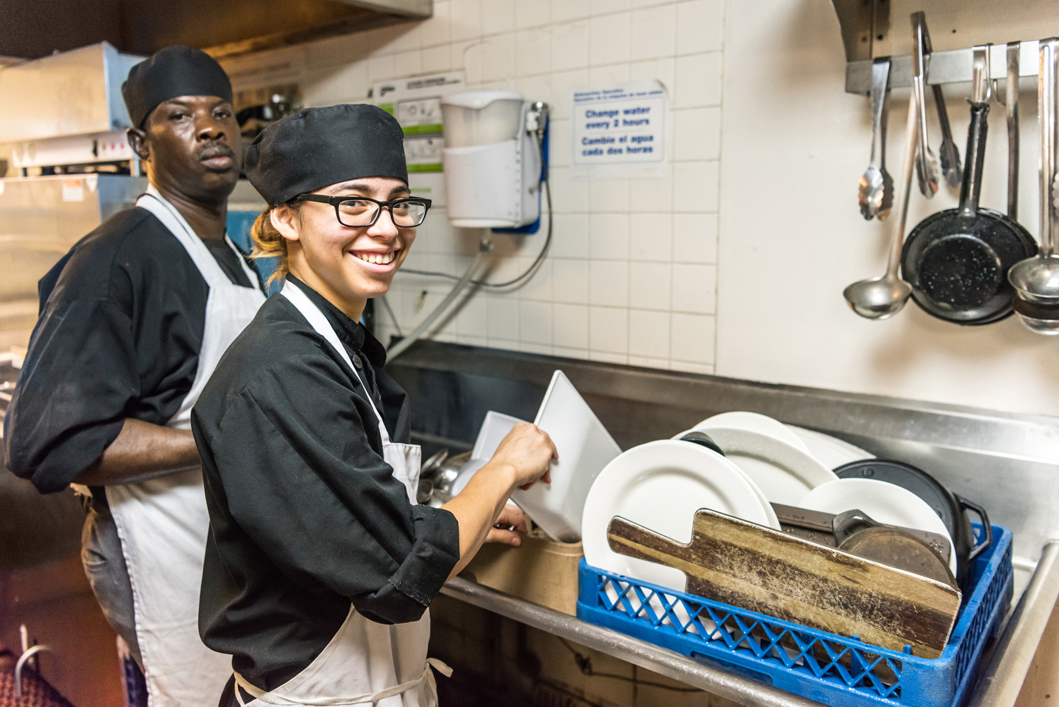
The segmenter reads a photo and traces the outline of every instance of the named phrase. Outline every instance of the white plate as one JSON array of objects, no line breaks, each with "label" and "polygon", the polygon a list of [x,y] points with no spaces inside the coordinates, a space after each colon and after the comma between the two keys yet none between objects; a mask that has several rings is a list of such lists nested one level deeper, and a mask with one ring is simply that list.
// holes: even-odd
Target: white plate
[{"label": "white plate", "polygon": [[559,458],[551,463],[551,484],[538,482],[527,490],[516,490],[511,497],[534,522],[552,538],[565,542],[576,542],[582,538],[582,513],[589,490],[598,474],[622,452],[620,448],[562,371],[556,369],[534,423],[549,435],[556,447]]},{"label": "white plate", "polygon": [[462,468],[454,480],[450,490],[450,495],[454,497],[460,493],[466,486],[469,481],[479,469],[489,462],[491,458],[481,459],[472,457]]},{"label": "white plate", "polygon": [[472,453],[472,458],[488,460],[492,458],[501,442],[516,424],[523,421],[515,417],[493,411],[488,411],[478,434]]},{"label": "white plate", "polygon": [[[776,530],[781,529],[778,518],[768,499],[758,485],[748,477],[745,473],[740,470],[744,477],[749,482],[765,509],[769,519],[768,525]],[[679,440],[685,435],[695,430],[690,430],[681,433],[672,439]]]},{"label": "white plate", "polygon": [[454,497],[464,489],[472,476],[492,458],[503,439],[517,423],[523,421],[517,418],[493,411],[488,411],[476,439],[471,458],[461,469],[454,481],[450,490],[450,495]]},{"label": "white plate", "polygon": [[718,428],[741,429],[759,433],[774,437],[808,453],[809,450],[798,435],[793,432],[783,423],[773,418],[757,413],[742,411],[733,411],[716,415],[706,419],[696,425],[694,429],[705,431]]},{"label": "white plate", "polygon": [[836,475],[806,451],[767,434],[746,429],[728,428],[712,428],[702,431],[713,439],[724,452],[726,458],[742,470],[764,494],[768,501],[797,507],[806,493],[818,486],[839,479]]},{"label": "white plate", "polygon": [[826,467],[832,470],[850,462],[875,458],[872,454],[850,443],[835,437],[820,432],[791,425],[786,425],[788,429],[797,436],[812,455]]},{"label": "white plate", "polygon": [[749,480],[735,465],[708,449],[689,442],[663,440],[640,445],[621,454],[600,473],[592,487],[584,506],[582,540],[586,563],[606,570],[679,590],[685,590],[686,578],[681,570],[613,553],[607,539],[607,528],[612,518],[619,516],[679,542],[690,542],[694,512],[703,507],[777,529],[778,523]]},{"label": "white plate", "polygon": [[836,515],[851,510],[858,509],[880,523],[937,533],[949,538],[950,546],[949,567],[955,577],[956,571],[956,558],[951,539],[944,523],[925,501],[910,491],[890,483],[872,479],[839,479],[814,489],[802,499],[800,507]]}]

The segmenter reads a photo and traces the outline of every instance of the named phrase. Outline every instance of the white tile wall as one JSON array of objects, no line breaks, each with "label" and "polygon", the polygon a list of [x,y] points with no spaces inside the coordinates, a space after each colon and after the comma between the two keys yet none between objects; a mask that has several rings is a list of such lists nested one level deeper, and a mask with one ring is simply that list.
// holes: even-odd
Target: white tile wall
[{"label": "white tile wall", "polygon": [[671,311],[672,279],[672,263],[633,262],[631,266],[630,273],[630,299],[634,306],[643,309],[666,311]]},{"label": "white tile wall", "polygon": [[[590,7],[589,0],[551,0],[551,19],[552,23],[557,25],[574,20],[587,17],[590,13]],[[546,4],[542,1],[531,4]]]},{"label": "white tile wall", "polygon": [[630,251],[629,244],[629,215],[618,213],[593,213],[590,217],[590,257],[594,260],[628,260]]},{"label": "white tile wall", "polygon": [[541,27],[549,24],[551,15],[550,6],[550,2],[539,2],[529,3],[523,2],[521,3],[516,3],[515,11],[516,15],[515,17],[516,27],[520,29],[531,27]]},{"label": "white tile wall", "polygon": [[633,11],[631,15],[632,25],[635,29],[631,35],[630,59],[634,61],[649,60],[659,57],[672,55],[676,34],[676,9],[674,5],[669,4]]},{"label": "white tile wall", "polygon": [[[463,69],[469,88],[518,90],[552,105],[551,186],[554,211],[553,244],[548,258],[532,280],[515,291],[475,290],[454,313],[434,326],[434,339],[658,368],[713,372],[715,333],[719,191],[724,1],[715,0],[435,0],[433,17],[422,22],[335,38],[288,50],[305,66],[302,81],[307,106],[365,100],[373,82],[429,73]],[[574,180],[571,175],[570,94],[577,88],[658,79],[669,92],[669,176],[661,179]],[[477,251],[478,234],[449,226],[444,209],[436,207],[422,228],[405,267],[461,274]],[[453,281],[398,273],[388,299],[405,334],[450,290]],[[486,278],[494,283],[515,277],[531,265],[544,242],[543,234],[517,238],[497,234]],[[381,311],[378,320],[384,342],[397,329]]]},{"label": "white tile wall", "polygon": [[629,303],[629,263],[624,261],[591,260],[589,264],[589,304],[625,308]]}]

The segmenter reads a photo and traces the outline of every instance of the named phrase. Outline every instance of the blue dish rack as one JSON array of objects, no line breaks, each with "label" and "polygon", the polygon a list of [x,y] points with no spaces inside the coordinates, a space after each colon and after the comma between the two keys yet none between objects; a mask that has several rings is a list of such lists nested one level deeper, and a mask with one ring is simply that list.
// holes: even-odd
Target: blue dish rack
[{"label": "blue dish rack", "polygon": [[939,659],[925,659],[752,612],[594,568],[580,561],[577,614],[580,619],[665,647],[702,662],[764,682],[827,705],[847,707],[961,707],[968,696],[976,666],[988,638],[996,635],[1013,594],[1012,537],[1010,530],[993,525],[993,544],[971,564],[972,591],[965,595],[950,641]]}]

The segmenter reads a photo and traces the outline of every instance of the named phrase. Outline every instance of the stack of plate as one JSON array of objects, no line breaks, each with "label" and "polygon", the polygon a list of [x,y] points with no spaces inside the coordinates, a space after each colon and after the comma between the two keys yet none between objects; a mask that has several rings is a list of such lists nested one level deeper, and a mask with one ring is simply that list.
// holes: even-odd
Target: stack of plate
[{"label": "stack of plate", "polygon": [[[605,533],[612,517],[619,516],[682,543],[690,542],[693,516],[698,509],[706,508],[779,530],[771,502],[837,514],[857,507],[879,522],[949,535],[944,524],[925,502],[905,489],[881,482],[841,479],[830,469],[872,456],[862,449],[822,433],[786,425],[767,416],[746,412],[729,412],[709,418],[672,439],[640,445],[621,454],[599,474],[586,499],[583,517],[583,540],[586,562],[599,568],[668,587],[684,589],[686,576],[680,570],[613,553]],[[723,451],[723,455],[683,438],[693,431],[705,432]],[[949,562],[955,574],[955,552]]]},{"label": "stack of plate", "polygon": [[637,446],[621,454],[603,469],[590,490],[583,510],[582,539],[586,562],[598,568],[668,587],[685,589],[685,575],[680,570],[617,554],[610,549],[606,531],[612,517],[619,516],[680,542],[690,542],[694,513],[701,508],[707,508],[776,529],[779,523],[761,488],[727,458],[696,443],[679,440],[660,440]]}]

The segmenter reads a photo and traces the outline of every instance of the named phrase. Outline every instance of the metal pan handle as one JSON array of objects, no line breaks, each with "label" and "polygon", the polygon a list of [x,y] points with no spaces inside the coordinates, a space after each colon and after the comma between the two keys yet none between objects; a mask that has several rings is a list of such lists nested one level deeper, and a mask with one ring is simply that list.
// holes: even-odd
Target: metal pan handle
[{"label": "metal pan handle", "polygon": [[988,99],[988,51],[984,45],[974,49],[974,87],[971,105],[971,122],[969,128],[965,167],[959,205],[960,215],[972,218],[977,216],[981,187],[988,125],[987,118],[989,110]]},{"label": "metal pan handle", "polygon": [[982,543],[973,548],[969,554],[967,562],[972,561],[991,546],[993,539],[992,530],[988,515],[983,507],[956,494],[956,498],[962,508],[975,512],[979,517],[982,523],[985,533],[985,538]]}]

